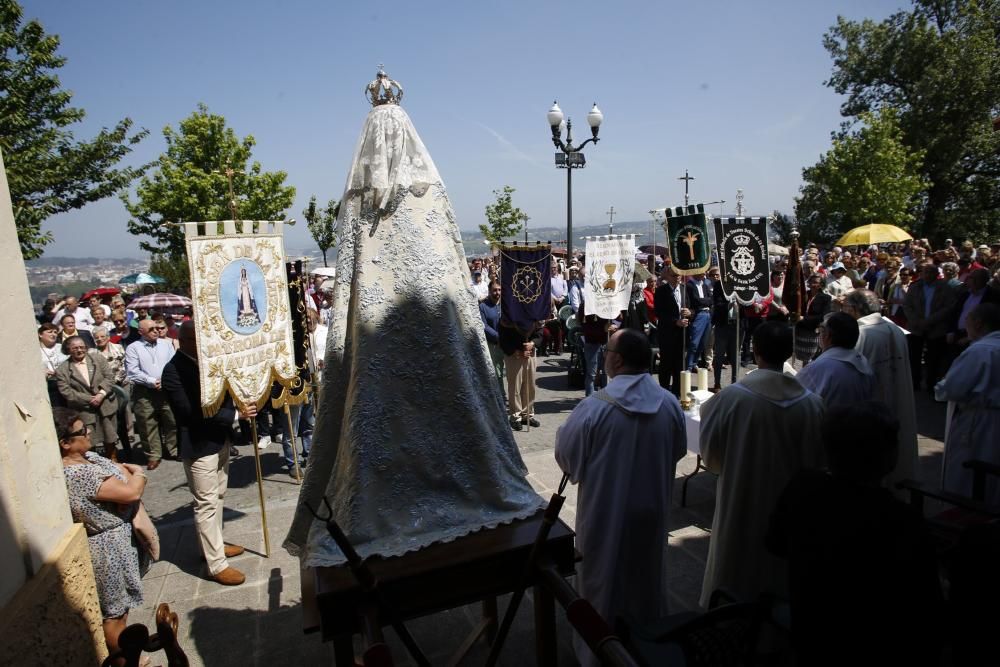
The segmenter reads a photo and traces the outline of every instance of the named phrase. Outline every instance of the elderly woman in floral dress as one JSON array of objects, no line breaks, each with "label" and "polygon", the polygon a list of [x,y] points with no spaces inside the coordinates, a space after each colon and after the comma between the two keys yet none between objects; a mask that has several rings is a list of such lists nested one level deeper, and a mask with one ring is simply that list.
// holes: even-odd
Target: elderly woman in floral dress
[{"label": "elderly woman in floral dress", "polygon": [[131,518],[138,507],[147,480],[140,466],[132,464],[118,464],[91,451],[90,431],[76,411],[57,407],[53,411],[73,520],[85,525],[101,609],[106,642],[110,652],[118,651],[118,637],[126,627],[129,610],[142,605],[142,586],[137,549],[133,542]]}]

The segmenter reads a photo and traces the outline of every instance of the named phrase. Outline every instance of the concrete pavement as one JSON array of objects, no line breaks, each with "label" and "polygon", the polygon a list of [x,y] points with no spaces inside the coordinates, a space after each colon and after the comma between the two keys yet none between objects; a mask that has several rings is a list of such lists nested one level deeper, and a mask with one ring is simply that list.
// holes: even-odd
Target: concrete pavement
[{"label": "concrete pavement", "polygon": [[[145,606],[131,613],[128,621],[153,627],[153,611],[163,601],[179,614],[181,643],[194,665],[223,666],[332,664],[332,645],[323,644],[317,634],[303,635],[298,561],[280,547],[292,515],[299,487],[281,468],[280,444],[271,444],[261,455],[271,550],[270,558],[265,558],[252,448],[240,447],[244,454],[231,463],[229,490],[226,499],[225,540],[245,546],[248,551],[230,563],[248,576],[245,585],[224,588],[207,578],[194,530],[190,495],[180,462],[166,461],[151,474],[144,500],[161,533],[162,558],[144,577]],[[690,481],[687,508],[673,507],[668,540],[670,611],[696,610],[707,553],[714,502],[714,476],[702,472]],[[563,475],[552,458],[556,430],[583,395],[582,390],[569,390],[566,381],[567,355],[538,358],[536,410],[541,426],[514,433],[534,488],[548,499]],[[406,624],[435,664],[443,664],[478,620],[478,607],[471,605]],[[944,408],[921,394],[918,403],[922,480],[933,483],[939,479]],[[526,596],[500,664],[521,666],[534,663],[531,595]],[[557,609],[560,664],[575,665],[570,646],[571,632],[561,611]],[[561,517],[571,526],[575,524],[577,488],[570,485]],[[411,663],[390,629],[386,632],[397,666]],[[480,640],[466,664],[478,664],[484,661],[487,648]],[[678,476],[689,474],[695,467],[695,456],[689,454],[678,464]],[[675,498],[679,504],[681,479],[675,485]],[[501,615],[507,600],[500,600]]]}]

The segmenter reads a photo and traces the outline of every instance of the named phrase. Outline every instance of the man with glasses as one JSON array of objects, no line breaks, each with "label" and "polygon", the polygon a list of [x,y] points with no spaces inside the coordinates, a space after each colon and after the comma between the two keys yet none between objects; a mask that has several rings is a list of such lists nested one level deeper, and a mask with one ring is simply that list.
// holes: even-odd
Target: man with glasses
[{"label": "man with glasses", "polygon": [[163,457],[177,458],[177,436],[175,419],[161,387],[161,378],[164,367],[174,355],[174,345],[167,340],[161,339],[154,320],[142,320],[139,325],[141,341],[128,347],[125,356],[126,376],[132,387],[133,412],[142,447],[148,454],[147,468],[155,471]]},{"label": "man with glasses", "polygon": [[[581,593],[606,620],[626,615],[639,622],[662,618],[666,613],[665,544],[676,463],[687,451],[685,421],[677,398],[657,384],[648,371],[651,350],[648,337],[638,330],[625,328],[613,333],[605,349],[605,367],[609,382],[607,387],[582,400],[556,433],[555,459],[572,483],[579,484],[577,522],[577,545],[584,557],[576,578]],[[573,641],[577,657],[585,667],[600,662],[578,635]]]}]

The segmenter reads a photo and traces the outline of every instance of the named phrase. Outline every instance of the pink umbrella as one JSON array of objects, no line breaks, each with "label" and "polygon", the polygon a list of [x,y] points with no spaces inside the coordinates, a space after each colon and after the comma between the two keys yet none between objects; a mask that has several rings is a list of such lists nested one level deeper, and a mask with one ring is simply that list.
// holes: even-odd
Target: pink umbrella
[{"label": "pink umbrella", "polygon": [[160,310],[170,308],[179,308],[190,307],[192,303],[190,298],[165,292],[153,293],[136,298],[129,303],[128,307],[134,310],[142,309],[153,310]]}]

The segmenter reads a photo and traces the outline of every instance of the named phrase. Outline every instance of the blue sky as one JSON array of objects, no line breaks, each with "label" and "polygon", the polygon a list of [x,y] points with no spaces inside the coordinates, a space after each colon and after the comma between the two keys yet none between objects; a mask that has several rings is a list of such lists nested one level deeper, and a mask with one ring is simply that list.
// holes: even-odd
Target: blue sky
[{"label": "blue sky", "polygon": [[[589,135],[585,115],[595,100],[605,115],[600,144],[587,147],[587,167],[573,174],[574,226],[604,223],[613,204],[617,221],[648,220],[647,210],[683,203],[683,170],[690,169],[692,201],[728,200],[710,213],[731,212],[737,188],[744,188],[747,213],[791,212],[803,169],[829,147],[830,132],[838,128],[840,98],[823,84],[832,71],[821,37],[838,17],[881,19],[908,5],[899,0],[624,2],[310,2],[104,0],[100,2],[36,0],[24,4],[26,18],[39,18],[49,33],[59,34],[67,61],[60,78],[89,116],[76,132],[84,138],[126,116],[152,132],[135,153],[134,162],[151,161],[165,149],[162,127],[177,124],[203,101],[241,136],[252,134],[258,142],[253,156],[268,170],[285,170],[298,195],[288,215],[299,220],[310,195],[340,199],[356,140],[369,106],[361,92],[380,64],[405,87],[404,104],[444,179],[462,229],[475,229],[494,190],[509,184],[533,227],[565,226],[566,174],[555,168],[545,115],[554,98],[574,123],[576,140]],[[56,235],[46,255],[142,256],[136,239],[126,232],[127,212],[114,198],[52,219],[44,225]],[[312,242],[303,223],[287,231],[286,246],[305,249]]]}]

